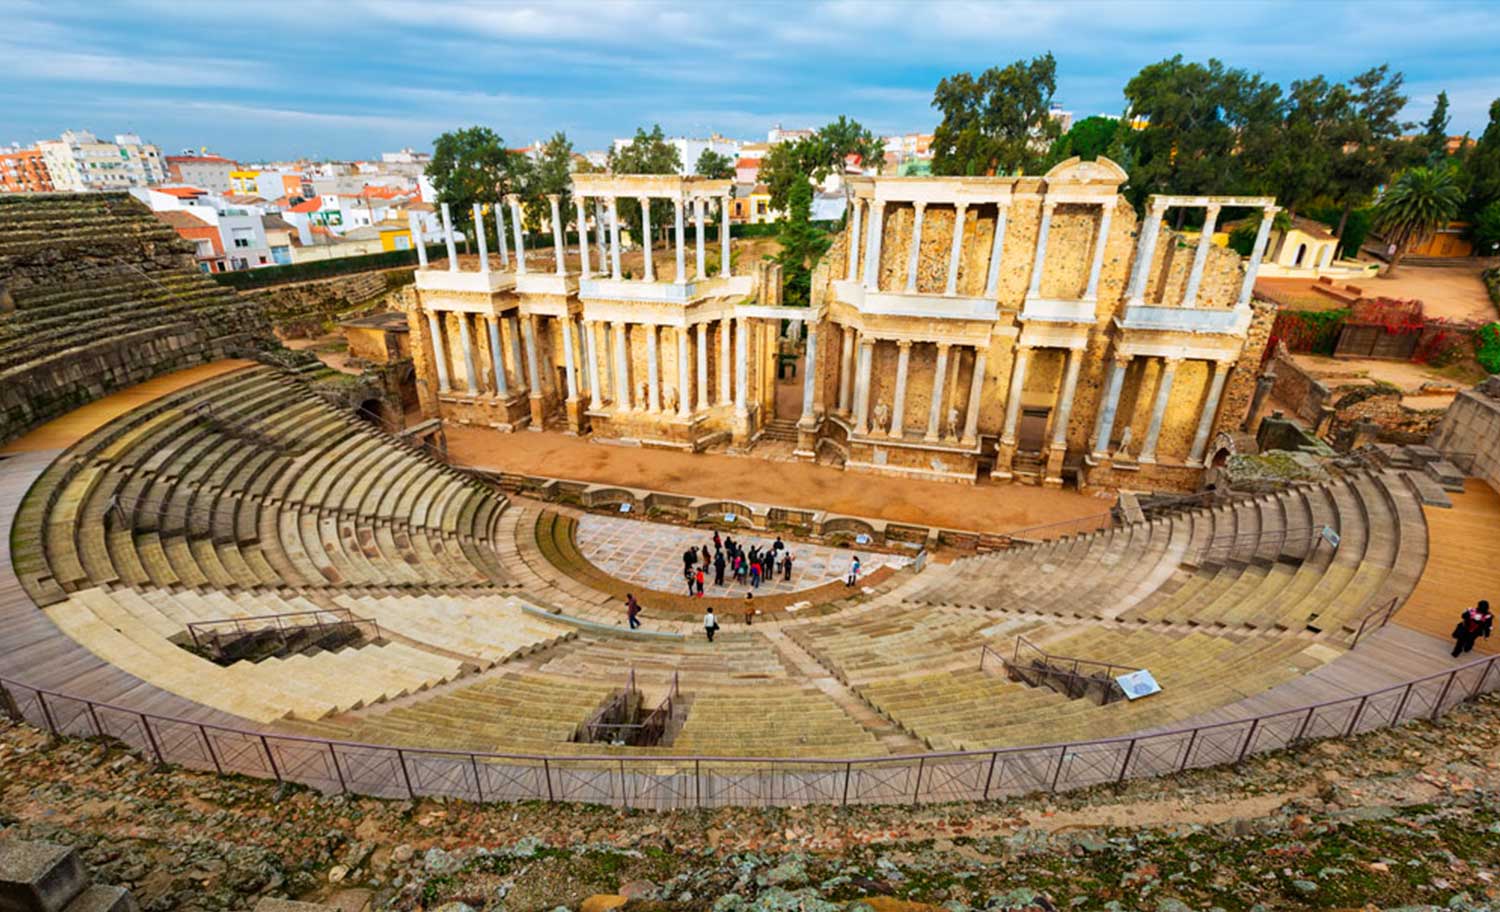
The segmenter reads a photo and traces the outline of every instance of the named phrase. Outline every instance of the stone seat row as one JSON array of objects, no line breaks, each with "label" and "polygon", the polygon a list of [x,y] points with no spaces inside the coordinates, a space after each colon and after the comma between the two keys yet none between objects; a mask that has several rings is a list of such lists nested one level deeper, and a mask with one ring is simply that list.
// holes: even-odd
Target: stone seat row
[{"label": "stone seat row", "polygon": [[658,686],[675,672],[700,687],[704,682],[753,683],[786,678],[789,671],[769,641],[753,630],[726,628],[710,644],[700,636],[666,642],[627,639],[594,634],[580,637],[552,653],[542,669],[549,673],[598,680],[618,679],[629,670],[636,671],[644,688],[646,681]]},{"label": "stone seat row", "polygon": [[355,615],[373,619],[385,630],[472,659],[483,669],[536,652],[555,647],[577,635],[576,630],[523,611],[523,600],[510,595],[474,596],[410,594],[398,596],[340,592],[315,594],[316,601],[351,610]]}]

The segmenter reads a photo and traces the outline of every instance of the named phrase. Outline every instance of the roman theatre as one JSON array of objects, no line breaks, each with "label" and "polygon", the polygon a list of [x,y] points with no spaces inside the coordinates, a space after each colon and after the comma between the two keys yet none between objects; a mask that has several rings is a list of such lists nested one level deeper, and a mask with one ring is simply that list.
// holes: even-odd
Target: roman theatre
[{"label": "roman theatre", "polygon": [[[8,195],[0,206],[0,711],[63,737],[113,737],[153,761],[378,796],[594,802],[641,808],[974,800],[1152,776],[1437,715],[1500,682],[1488,641],[1455,660],[1447,634],[1459,612],[1500,584],[1500,380],[1463,393],[1427,445],[1272,447],[1260,371],[1274,309],[1252,294],[1274,199],[1152,196],[1140,217],[1122,194],[1125,171],[1103,159],[1065,162],[1040,177],[855,177],[849,215],[814,271],[810,307],[784,303],[780,269],[723,220],[730,183],[679,176],[578,175],[541,232],[521,232],[520,200],[483,201],[469,249],[422,255],[404,315],[419,414],[398,427],[353,407],[351,380],[280,346],[259,303],[197,271],[185,242],[124,194]],[[446,447],[461,435],[496,456],[553,438],[611,464],[641,455],[735,466],[760,478],[863,478],[875,504],[898,484],[970,501],[979,523],[834,509],[809,493],[805,502],[569,477],[563,472],[486,468]],[[685,594],[681,555],[719,535],[764,548],[780,535],[797,560],[794,577]],[[1249,215],[1265,217],[1248,258],[1214,242],[1215,225]],[[1234,468],[1258,457],[1297,465],[1298,476],[1246,487]],[[1067,520],[1019,528],[996,517],[1022,499]],[[627,593],[647,608],[640,631],[624,624]],[[1171,229],[1184,209],[1207,229],[1191,236]],[[706,607],[722,625],[713,643],[702,632]]]}]

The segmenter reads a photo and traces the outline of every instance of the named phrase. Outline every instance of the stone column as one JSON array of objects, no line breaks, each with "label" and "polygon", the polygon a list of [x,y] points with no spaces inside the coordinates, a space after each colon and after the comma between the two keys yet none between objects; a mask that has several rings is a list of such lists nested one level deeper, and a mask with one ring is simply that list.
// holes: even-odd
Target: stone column
[{"label": "stone column", "polygon": [[700,280],[707,279],[705,237],[704,198],[698,197],[693,199],[695,234],[696,278]]},{"label": "stone column", "polygon": [[902,338],[898,343],[898,358],[896,380],[891,415],[891,424],[888,432],[890,437],[899,439],[903,436],[904,416],[911,341]]},{"label": "stone column", "polygon": [[804,363],[803,402],[800,423],[804,425],[812,425],[815,420],[814,399],[816,387],[815,376],[817,333],[817,323],[809,322],[807,326],[807,334]]},{"label": "stone column", "polygon": [[586,279],[591,277],[589,232],[587,226],[587,209],[585,199],[581,196],[576,196],[575,202],[577,225],[577,233],[580,262],[580,277]]},{"label": "stone column", "polygon": [[599,368],[599,362],[596,337],[597,325],[594,321],[585,320],[583,326],[585,347],[591,380],[589,385],[591,410],[598,410],[603,406],[601,389],[603,385],[600,381],[603,375]]},{"label": "stone column", "polygon": [[499,324],[497,316],[490,315],[486,318],[491,355],[495,394],[500,397],[508,396],[508,381],[505,370],[503,350],[500,341]]},{"label": "stone column", "polygon": [[1075,397],[1077,384],[1084,355],[1083,351],[1070,349],[1066,350],[1067,366],[1058,404],[1053,422],[1052,447],[1056,449],[1065,449],[1068,426]]},{"label": "stone column", "polygon": [[1244,308],[1249,306],[1258,272],[1264,255],[1275,214],[1280,211],[1279,207],[1270,206],[1264,210],[1262,221],[1258,229],[1237,302],[1238,307]]},{"label": "stone column", "polygon": [[440,205],[448,263],[448,271],[457,272],[459,268],[451,219],[450,206],[445,202]]},{"label": "stone column", "polygon": [[488,257],[487,240],[481,203],[473,203],[472,212],[475,228],[479,259],[479,272],[484,273],[490,273],[490,266]]},{"label": "stone column", "polygon": [[914,220],[909,249],[906,282],[906,290],[907,294],[916,293],[922,231],[926,203],[918,201],[914,203]]},{"label": "stone column", "polygon": [[851,412],[854,375],[855,334],[853,327],[845,326],[842,329],[842,343],[840,355],[839,389],[836,409],[841,413],[848,416]]},{"label": "stone column", "polygon": [[1117,353],[1112,360],[1096,419],[1093,437],[1093,457],[1098,458],[1106,458],[1109,452],[1109,444],[1123,386],[1124,377],[1131,356]]},{"label": "stone column", "polygon": [[573,329],[571,319],[565,315],[559,319],[563,333],[566,387],[566,398],[569,403],[576,402],[578,398],[578,384],[576,374],[575,356],[573,344]]},{"label": "stone column", "polygon": [[984,295],[988,298],[995,298],[998,293],[998,284],[1003,256],[1005,234],[1008,222],[1009,201],[1005,201],[997,205],[997,219],[991,248]]},{"label": "stone column", "polygon": [[930,442],[938,440],[943,405],[945,400],[948,372],[948,358],[950,346],[948,343],[938,343],[932,392],[929,403],[928,423],[924,439]]},{"label": "stone column", "polygon": [[956,294],[956,287],[962,254],[963,236],[965,227],[967,203],[957,203],[955,210],[955,219],[950,250],[950,255],[947,278],[944,294],[951,296]]},{"label": "stone column", "polygon": [[1162,219],[1167,207],[1153,198],[1148,209],[1138,244],[1127,293],[1127,306],[1139,306],[1144,304],[1144,295],[1149,276]]},{"label": "stone column", "polygon": [[847,246],[847,267],[846,280],[852,282],[856,280],[859,261],[859,250],[862,241],[861,232],[861,222],[862,208],[861,201],[857,198],[852,201],[853,207],[851,229]]},{"label": "stone column", "polygon": [[707,334],[708,324],[700,321],[696,326],[697,339],[696,344],[696,406],[699,411],[709,409],[708,374],[708,349]]},{"label": "stone column", "polygon": [[541,383],[539,370],[538,349],[536,341],[537,327],[535,315],[527,314],[523,322],[530,392],[532,399],[540,399],[542,395]]},{"label": "stone column", "polygon": [[871,204],[868,245],[866,250],[864,284],[867,290],[878,291],[882,240],[884,201],[873,200]]},{"label": "stone column", "polygon": [[555,194],[548,194],[554,246],[555,273],[560,276],[565,275],[565,234],[561,217],[559,196]]},{"label": "stone column", "polygon": [[444,344],[443,333],[444,318],[442,313],[429,310],[427,314],[439,384],[439,392],[448,393],[451,389],[447,358]]},{"label": "stone column", "polygon": [[518,386],[524,390],[529,388],[525,373],[520,324],[518,317],[513,314],[507,318],[508,322],[508,333],[510,340],[513,366]]},{"label": "stone column", "polygon": [[408,210],[408,226],[418,257],[419,268],[427,268],[429,264],[425,240],[422,230],[420,218],[414,210]]},{"label": "stone column", "polygon": [[1017,427],[1027,367],[1031,350],[1030,346],[1018,346],[1015,351],[1011,381],[1008,392],[1004,424],[1000,444],[1014,447],[1017,441]]},{"label": "stone column", "polygon": [[1206,207],[1205,221],[1198,242],[1182,304],[1183,307],[1191,308],[1197,306],[1203,273],[1220,209],[1219,204],[1211,204]]},{"label": "stone column", "polygon": [[461,351],[465,370],[464,380],[467,393],[472,396],[479,393],[478,375],[475,366],[475,358],[469,321],[469,314],[460,312],[456,314],[459,323]]},{"label": "stone column", "polygon": [[506,234],[506,227],[504,217],[504,203],[498,200],[492,205],[496,224],[497,246],[503,268],[510,269],[511,261]]},{"label": "stone column", "polygon": [[674,217],[676,284],[682,284],[686,282],[685,245],[684,203],[681,198],[673,199]]},{"label": "stone column", "polygon": [[622,279],[621,262],[621,246],[618,215],[617,202],[615,197],[610,197],[608,204],[608,214],[610,237],[610,257],[612,278],[617,281]]},{"label": "stone column", "polygon": [[678,356],[678,413],[680,418],[686,419],[690,417],[692,412],[692,380],[689,349],[689,327],[676,328]]},{"label": "stone column", "polygon": [[748,366],[749,320],[744,317],[735,317],[735,340],[735,414],[739,419],[748,416],[747,398],[748,392]]},{"label": "stone column", "polygon": [[653,324],[647,324],[643,326],[647,333],[648,410],[653,413],[661,412],[659,353],[658,346],[658,333],[659,327]]},{"label": "stone column", "polygon": [[732,264],[731,260],[729,215],[730,211],[730,196],[726,194],[721,199],[720,238],[721,252],[721,260],[719,272],[720,277],[727,277],[731,275]]},{"label": "stone column", "polygon": [[1150,421],[1139,460],[1143,463],[1154,463],[1156,448],[1168,403],[1176,371],[1181,359],[1177,358],[1167,358],[1164,362],[1164,366],[1153,405]]},{"label": "stone column", "polygon": [[870,379],[873,351],[873,340],[867,337],[859,340],[858,362],[855,391],[855,433],[859,435],[867,435],[869,431]]},{"label": "stone column", "polygon": [[1028,293],[1028,297],[1034,298],[1039,296],[1046,258],[1046,253],[1050,229],[1050,224],[1056,204],[1051,202],[1044,202]]},{"label": "stone column", "polygon": [[731,342],[732,328],[731,319],[726,316],[720,320],[719,341],[718,376],[718,401],[720,405],[729,405],[732,400],[731,367]]},{"label": "stone column", "polygon": [[1085,300],[1097,300],[1098,292],[1098,286],[1104,258],[1115,200],[1111,197],[1110,201],[1101,205],[1101,213],[1087,286],[1084,295]]},{"label": "stone column", "polygon": [[1209,361],[1209,368],[1211,375],[1208,392],[1192,444],[1188,462],[1192,465],[1202,465],[1205,452],[1229,369],[1233,362]]},{"label": "stone column", "polygon": [[513,236],[516,258],[516,272],[523,275],[527,273],[526,251],[524,245],[523,222],[520,200],[517,195],[512,194],[507,197],[511,211]]},{"label": "stone column", "polygon": [[613,337],[615,377],[614,384],[615,412],[620,413],[628,412],[632,406],[631,400],[632,396],[629,375],[629,364],[627,350],[626,323],[617,320],[613,325]]},{"label": "stone column", "polygon": [[964,428],[961,443],[966,446],[974,446],[977,442],[978,422],[986,365],[987,352],[982,348],[976,346],[973,373],[966,411]]},{"label": "stone column", "polygon": [[652,254],[652,236],[650,220],[650,199],[646,197],[641,197],[637,199],[641,210],[642,237],[639,239],[643,255],[643,281],[650,282],[655,282],[654,265]]},{"label": "stone column", "polygon": [[595,218],[595,232],[600,273],[606,272],[609,259],[607,235],[608,230],[605,205],[603,198],[595,198],[594,202]]},{"label": "stone column", "polygon": [[[583,390],[591,390],[597,386],[594,366],[591,362],[587,347],[589,334],[583,320],[580,315],[573,327],[577,334],[576,340],[574,344],[574,354],[577,359],[580,395]],[[575,318],[569,316],[570,321]]]}]

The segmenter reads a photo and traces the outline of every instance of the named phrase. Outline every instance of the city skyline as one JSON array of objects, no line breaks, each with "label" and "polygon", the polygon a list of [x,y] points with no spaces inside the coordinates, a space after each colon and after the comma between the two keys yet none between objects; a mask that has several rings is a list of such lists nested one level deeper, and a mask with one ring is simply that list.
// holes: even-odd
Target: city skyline
[{"label": "city skyline", "polygon": [[1282,84],[1319,74],[1341,80],[1382,62],[1407,74],[1408,120],[1424,120],[1439,89],[1448,91],[1453,134],[1482,131],[1491,100],[1500,96],[1500,75],[1484,67],[1500,38],[1500,20],[1481,4],[1273,4],[1189,7],[1167,4],[935,4],[914,19],[907,5],[843,2],[804,7],[774,3],[698,7],[674,3],[534,4],[260,3],[226,23],[221,9],[138,0],[108,6],[6,0],[8,27],[0,46],[16,74],[0,92],[0,144],[33,142],[70,129],[138,133],[167,152],[203,147],[247,161],[301,157],[367,158],[408,145],[423,150],[442,131],[477,123],[493,127],[514,147],[565,130],[579,149],[601,149],[640,126],[658,123],[670,134],[758,139],[772,126],[812,127],[846,113],[882,134],[930,130],[938,119],[929,102],[940,78],[1053,51],[1058,61],[1057,103],[1079,116],[1123,111],[1123,86],[1142,66],[1179,52],[1192,61],[1218,58]]}]

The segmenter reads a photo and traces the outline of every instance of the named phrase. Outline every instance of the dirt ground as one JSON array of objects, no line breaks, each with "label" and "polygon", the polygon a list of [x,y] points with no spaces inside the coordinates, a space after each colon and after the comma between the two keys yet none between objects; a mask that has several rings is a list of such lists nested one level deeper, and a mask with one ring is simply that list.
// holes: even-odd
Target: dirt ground
[{"label": "dirt ground", "polygon": [[708,453],[697,454],[601,444],[555,432],[508,433],[449,425],[446,429],[450,457],[458,465],[668,491],[698,496],[735,498],[760,503],[822,509],[843,514],[969,530],[1000,532],[1047,523],[1103,515],[1112,501],[1076,493],[1018,485],[965,485],[854,474],[830,467]]},{"label": "dirt ground", "polygon": [[1496,308],[1489,298],[1480,276],[1480,268],[1408,266],[1402,264],[1394,277],[1386,277],[1383,270],[1378,277],[1355,282],[1371,296],[1422,300],[1426,316],[1457,320],[1476,320],[1488,322],[1497,320]]}]

